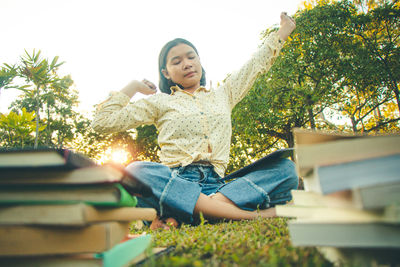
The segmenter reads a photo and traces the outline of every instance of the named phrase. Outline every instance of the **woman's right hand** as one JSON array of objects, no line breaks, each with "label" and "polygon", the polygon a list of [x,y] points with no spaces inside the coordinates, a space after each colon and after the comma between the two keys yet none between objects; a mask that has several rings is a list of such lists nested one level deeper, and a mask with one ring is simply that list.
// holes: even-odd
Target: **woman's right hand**
[{"label": "woman's right hand", "polygon": [[151,82],[145,79],[144,79],[141,81],[133,80],[120,91],[131,97],[137,93],[137,92],[141,93],[145,95],[149,95],[157,93],[156,92],[156,86]]},{"label": "woman's right hand", "polygon": [[286,12],[282,12],[280,16],[281,20],[280,24],[281,26],[279,30],[278,31],[278,35],[279,35],[281,39],[286,41],[289,35],[293,32],[296,27],[296,23],[294,19],[289,16],[288,16]]}]

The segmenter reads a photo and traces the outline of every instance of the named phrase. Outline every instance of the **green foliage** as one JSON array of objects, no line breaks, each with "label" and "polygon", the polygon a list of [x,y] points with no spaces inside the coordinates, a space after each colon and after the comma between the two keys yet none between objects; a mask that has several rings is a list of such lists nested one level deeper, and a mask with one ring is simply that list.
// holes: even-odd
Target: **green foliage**
[{"label": "green foliage", "polygon": [[90,128],[90,120],[80,122],[78,127],[79,137],[70,145],[73,147],[94,159],[101,161],[101,156],[110,148],[115,151],[121,149],[127,151],[129,155],[128,161],[121,164],[126,164],[132,161],[148,161],[159,162],[159,158],[158,153],[160,149],[157,140],[157,129],[153,126],[142,126],[132,130],[110,134],[104,134],[96,132]]},{"label": "green foliage", "polygon": [[[33,146],[33,134],[36,130],[36,124],[34,120],[36,116],[34,111],[28,113],[25,108],[22,108],[22,112],[19,114],[12,111],[6,115],[0,114],[0,146],[6,148],[16,147]],[[46,127],[46,125],[41,125],[38,130],[43,131]]]},{"label": "green foliage", "polygon": [[74,109],[78,104],[78,95],[77,91],[70,88],[74,83],[69,75],[54,81],[46,87],[42,89],[39,95],[35,97],[35,92],[30,90],[26,91],[15,101],[11,105],[12,110],[18,110],[24,107],[28,110],[35,110],[37,107],[37,97],[41,103],[39,112],[42,114],[42,120],[47,126],[46,131],[42,132],[38,141],[41,145],[61,147],[64,146],[74,138],[76,137],[74,130],[78,114]]},{"label": "green foliage", "polygon": [[[3,70],[4,77],[2,83],[6,84],[10,84],[12,80],[16,77],[22,78],[26,83],[21,85],[18,84],[8,85],[7,88],[15,88],[21,90],[25,94],[21,97],[32,102],[31,104],[34,108],[27,106],[27,110],[34,110],[36,114],[36,129],[34,146],[37,147],[39,143],[39,125],[41,113],[44,104],[51,104],[49,96],[52,92],[49,88],[55,89],[55,88],[60,80],[56,71],[63,63],[58,63],[58,56],[54,57],[51,63],[48,59],[42,58],[40,49],[37,53],[34,49],[30,55],[25,49],[25,54],[20,57],[20,63],[11,67],[10,65],[4,64]],[[50,145],[50,127],[47,127],[47,131],[48,135],[43,145]],[[21,104],[18,108],[20,108],[25,105]]]},{"label": "green foliage", "polygon": [[[398,131],[399,127],[398,121],[400,109],[399,88],[400,72],[399,68],[400,56],[399,40],[400,32],[400,11],[399,6],[393,3],[386,3],[378,6],[366,13],[357,14],[352,20],[348,31],[354,40],[357,48],[347,54],[349,59],[352,56],[346,63],[348,72],[343,82],[346,89],[348,98],[341,101],[339,105],[339,111],[348,116],[352,122],[352,128],[354,132]],[[393,112],[387,116],[382,115],[383,111],[388,109],[393,103],[397,103],[397,108],[399,112]]]},{"label": "green foliage", "polygon": [[[58,69],[64,62],[59,63],[59,56],[54,57],[51,61],[42,57],[41,52],[33,50],[31,54],[26,51],[24,55],[20,57],[20,63],[11,66],[5,63],[3,69],[9,76],[8,85],[4,88],[15,88],[22,92],[18,99],[13,102],[10,107],[13,112],[17,112],[22,109],[26,109],[30,112],[35,112],[36,125],[42,124],[46,125],[46,130],[41,132],[36,130],[34,146],[42,146],[61,147],[65,146],[76,137],[75,128],[76,121],[79,116],[73,109],[78,105],[78,92],[71,88],[73,81],[70,76],[59,77],[57,73]],[[14,78],[20,78],[16,82]]]},{"label": "green foliage", "polygon": [[12,88],[9,85],[17,74],[17,70],[16,70],[15,66],[11,66],[7,64],[3,64],[5,65],[0,69],[0,90],[4,88],[5,89]]},{"label": "green foliage", "polygon": [[[309,8],[297,12],[295,16],[297,27],[285,44],[274,64],[268,73],[259,76],[248,95],[232,111],[233,133],[231,152],[232,158],[229,164],[228,172],[243,166],[275,149],[294,146],[291,131],[295,127],[326,129],[359,132],[398,132],[400,128],[399,120],[400,108],[399,92],[400,68],[399,28],[400,16],[399,6],[394,3],[382,3],[375,1],[367,13],[362,12],[349,1],[311,1],[315,5],[305,5]],[[351,124],[326,119],[331,113]],[[265,31],[264,36],[276,29],[270,28]]]},{"label": "green foliage", "polygon": [[134,145],[136,153],[137,160],[149,160],[155,162],[160,162],[158,154],[160,150],[157,140],[158,132],[154,125],[146,125],[137,128],[136,130],[137,132]]},{"label": "green foliage", "polygon": [[153,235],[154,247],[160,247],[175,246],[176,248],[172,253],[158,258],[149,260],[144,266],[333,266],[320,255],[315,248],[297,248],[292,246],[290,240],[285,219],[280,218],[268,219],[259,219],[248,221],[234,221],[211,224],[204,224],[197,226],[182,225],[181,228],[168,231],[164,230],[160,230],[152,231],[147,228],[133,232],[138,233],[145,231]]}]

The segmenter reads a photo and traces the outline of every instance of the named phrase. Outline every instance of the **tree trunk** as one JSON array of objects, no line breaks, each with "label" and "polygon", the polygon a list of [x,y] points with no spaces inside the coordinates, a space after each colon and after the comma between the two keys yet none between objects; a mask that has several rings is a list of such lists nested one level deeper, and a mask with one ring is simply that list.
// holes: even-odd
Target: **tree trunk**
[{"label": "tree trunk", "polygon": [[352,117],[351,115],[352,128],[354,133],[357,133],[357,125],[356,120],[353,115]]},{"label": "tree trunk", "polygon": [[393,89],[395,96],[398,107],[399,113],[399,117],[400,115],[400,101],[399,90],[396,88],[394,88],[394,91]]},{"label": "tree trunk", "polygon": [[51,137],[50,121],[50,109],[48,103],[47,105],[47,125],[46,129],[47,127],[47,132],[46,145],[48,146],[50,145]]},{"label": "tree trunk", "polygon": [[309,116],[310,125],[311,129],[315,129],[316,127],[315,123],[314,116],[312,108],[308,108],[308,118]]},{"label": "tree trunk", "polygon": [[40,107],[39,102],[40,102],[39,97],[39,87],[38,85],[36,92],[36,119],[35,117],[36,123],[36,132],[35,136],[34,149],[36,149],[38,148],[39,130],[39,119],[40,121],[39,111]]}]

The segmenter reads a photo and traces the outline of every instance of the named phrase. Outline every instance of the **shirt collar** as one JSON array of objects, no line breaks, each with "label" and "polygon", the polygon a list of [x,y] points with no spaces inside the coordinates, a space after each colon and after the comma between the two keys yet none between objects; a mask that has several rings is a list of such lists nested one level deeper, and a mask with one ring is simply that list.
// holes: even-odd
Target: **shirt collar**
[{"label": "shirt collar", "polygon": [[[180,86],[174,85],[176,86],[171,86],[170,89],[171,91],[171,95],[173,95],[177,92],[182,92],[187,93],[187,92],[179,87]],[[197,92],[203,91],[208,92],[208,91],[204,86],[200,86],[199,88],[194,91]]]}]

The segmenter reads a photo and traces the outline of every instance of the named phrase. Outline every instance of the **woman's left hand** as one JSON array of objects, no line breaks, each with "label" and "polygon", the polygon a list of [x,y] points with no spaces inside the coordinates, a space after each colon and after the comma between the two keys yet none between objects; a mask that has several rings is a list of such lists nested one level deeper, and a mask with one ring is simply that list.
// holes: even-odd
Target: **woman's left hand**
[{"label": "woman's left hand", "polygon": [[286,12],[282,12],[280,16],[281,19],[280,24],[281,26],[279,30],[278,29],[278,34],[282,40],[287,40],[288,36],[293,32],[296,27],[296,23],[294,19],[289,16],[288,16]]}]

